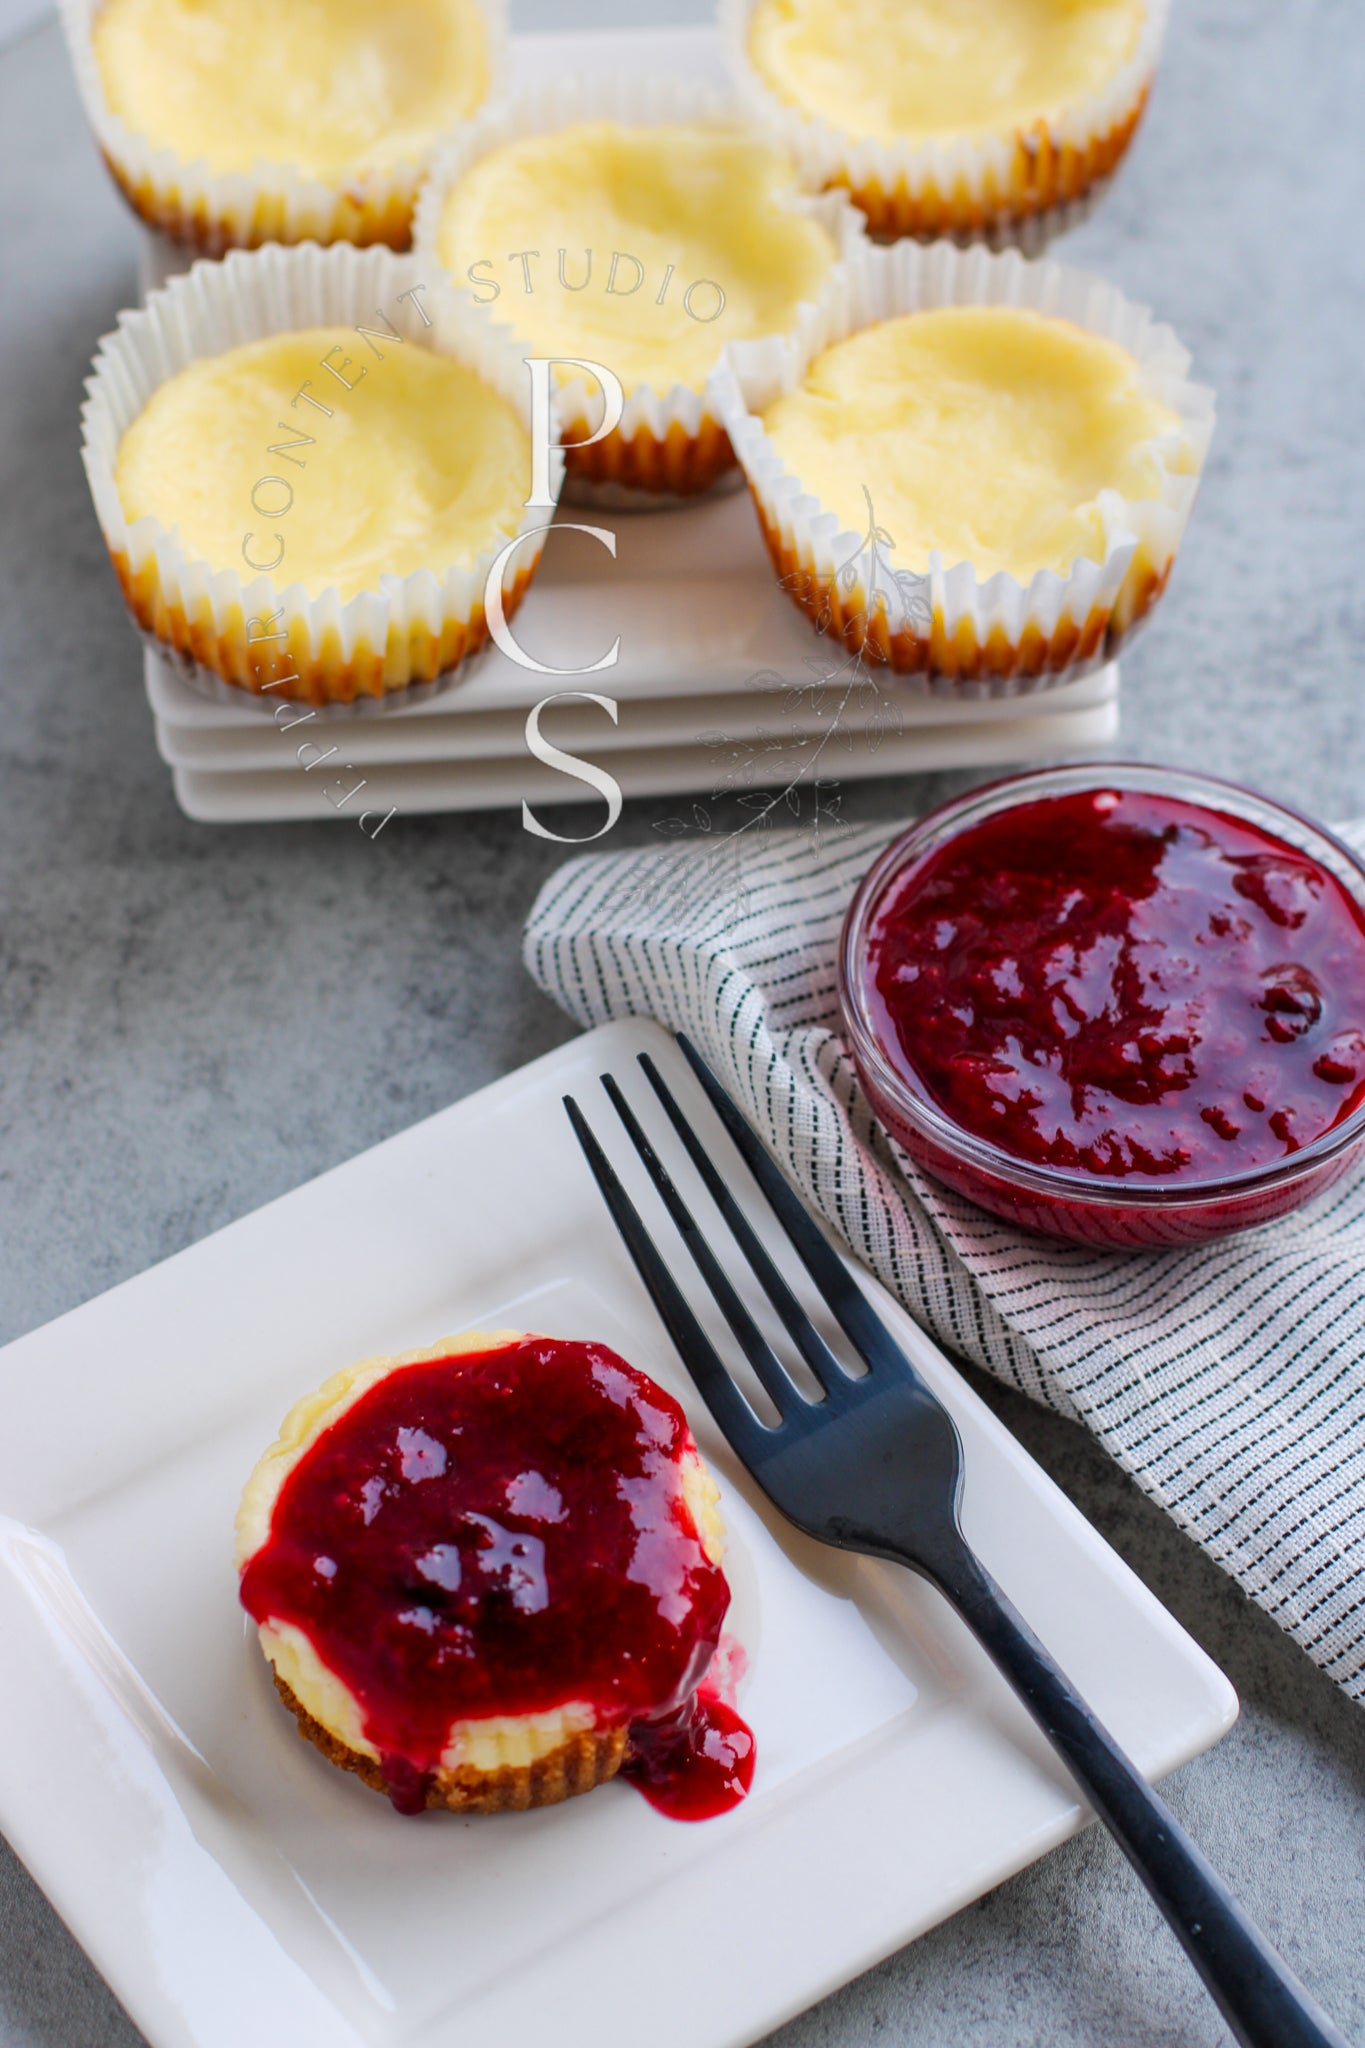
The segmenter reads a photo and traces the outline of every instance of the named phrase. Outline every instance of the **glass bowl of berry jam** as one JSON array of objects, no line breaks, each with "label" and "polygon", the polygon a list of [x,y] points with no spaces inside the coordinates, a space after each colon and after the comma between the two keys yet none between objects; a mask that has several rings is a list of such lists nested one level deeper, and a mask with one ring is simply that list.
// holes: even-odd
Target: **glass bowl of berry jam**
[{"label": "glass bowl of berry jam", "polygon": [[1365,1143],[1365,862],[1325,829],[1263,796],[1209,776],[1134,764],[1082,764],[1010,776],[937,808],[890,845],[860,884],[841,938],[840,989],[845,1026],[862,1080],[879,1119],[919,1167],[985,1208],[1027,1229],[1107,1247],[1192,1245],[1279,1218],[1326,1189],[1350,1167]]}]

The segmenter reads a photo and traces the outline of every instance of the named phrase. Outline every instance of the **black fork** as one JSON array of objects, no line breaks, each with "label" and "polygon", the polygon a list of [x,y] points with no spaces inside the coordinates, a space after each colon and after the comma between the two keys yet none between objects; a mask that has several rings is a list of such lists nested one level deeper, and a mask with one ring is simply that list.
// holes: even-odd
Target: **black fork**
[{"label": "black fork", "polygon": [[867,1372],[856,1377],[845,1370],[801,1306],[647,1053],[638,1060],[670,1122],[823,1397],[808,1400],[772,1349],[703,1235],[612,1075],[601,1076],[607,1094],[751,1368],[777,1410],[775,1426],[760,1420],[726,1369],[572,1096],[565,1107],[613,1218],[697,1389],[734,1450],[781,1513],[814,1538],[912,1567],[946,1596],[1023,1701],[1135,1868],[1244,2048],[1347,2048],[1343,2038],[1267,1942],[1162,1801],[1096,1717],[969,1547],[959,1524],[962,1454],[956,1424],[900,1348],[745,1118],[686,1038],[678,1044],[809,1275]]}]

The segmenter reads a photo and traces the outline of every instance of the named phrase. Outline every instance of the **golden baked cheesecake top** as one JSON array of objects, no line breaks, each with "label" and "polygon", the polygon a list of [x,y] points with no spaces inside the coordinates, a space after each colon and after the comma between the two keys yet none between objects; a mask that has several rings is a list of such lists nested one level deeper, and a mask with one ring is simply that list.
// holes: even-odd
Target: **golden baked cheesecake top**
[{"label": "golden baked cheesecake top", "polygon": [[242,1603],[258,1625],[264,1650],[300,1706],[349,1754],[378,1761],[385,1790],[402,1811],[420,1811],[441,1771],[515,1772],[584,1732],[630,1728],[642,1790],[666,1793],[670,1772],[692,1799],[705,1772],[704,1731],[725,1735],[727,1708],[697,1722],[694,1710],[729,1604],[715,1491],[678,1404],[604,1345],[477,1330],[422,1352],[367,1361],[339,1374],[297,1404],[246,1484],[236,1525]]},{"label": "golden baked cheesecake top", "polygon": [[[699,391],[727,343],[786,330],[800,304],[818,294],[836,258],[834,242],[822,225],[791,208],[795,171],[783,149],[739,128],[690,122],[634,127],[598,119],[501,144],[471,163],[446,196],[437,233],[438,258],[459,284],[487,303],[491,283],[500,287],[496,313],[540,353],[573,355],[605,364],[628,392],[645,385],[661,394],[679,385]],[[534,264],[511,268],[508,252],[538,250]]]},{"label": "golden baked cheesecake top", "polygon": [[1101,88],[1135,55],[1146,18],[1144,0],[757,0],[748,24],[748,54],[755,69],[780,98],[833,127],[879,140],[920,142],[1026,128]]},{"label": "golden baked cheesecake top", "polygon": [[1123,347],[1059,318],[1007,307],[965,306],[915,312],[876,323],[827,348],[812,361],[798,386],[764,410],[763,424],[782,465],[851,532],[867,528],[869,500],[877,526],[890,536],[897,565],[922,573],[936,549],[947,567],[970,561],[981,580],[1003,569],[1024,583],[1042,568],[1065,574],[1079,556],[1102,561],[1107,543],[1099,495],[1109,489],[1132,501],[1159,497],[1171,458],[1153,444],[1182,430],[1179,414],[1145,388],[1138,360]]},{"label": "golden baked cheesecake top", "polygon": [[108,106],[130,129],[187,162],[204,160],[214,173],[246,173],[262,161],[293,164],[306,175],[329,181],[359,172],[386,170],[423,157],[442,130],[473,113],[490,90],[490,52],[484,19],[474,0],[290,0],[283,7],[274,0],[102,0],[93,21],[93,52]]},{"label": "golden baked cheesecake top", "polygon": [[128,521],[149,515],[176,531],[186,557],[248,578],[253,568],[271,572],[280,588],[300,582],[312,598],[334,585],[343,601],[378,586],[379,576],[429,569],[440,578],[516,534],[530,483],[530,433],[514,407],[470,368],[448,356],[379,333],[372,347],[351,329],[318,328],[272,335],[193,362],[157,389],[119,442],[114,479]]}]

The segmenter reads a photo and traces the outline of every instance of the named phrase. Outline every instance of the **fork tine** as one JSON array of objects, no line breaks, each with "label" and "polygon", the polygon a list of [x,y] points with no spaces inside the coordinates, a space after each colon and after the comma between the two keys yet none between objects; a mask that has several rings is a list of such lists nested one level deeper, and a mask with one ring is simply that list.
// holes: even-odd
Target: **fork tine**
[{"label": "fork tine", "polygon": [[565,1095],[562,1099],[576,1135],[622,1239],[685,1366],[721,1430],[741,1458],[748,1459],[769,1433],[750,1409],[691,1310],[573,1096]]},{"label": "fork tine", "polygon": [[636,1057],[705,1185],[794,1343],[826,1393],[836,1397],[848,1388],[848,1377],[773,1261],[648,1053]]},{"label": "fork tine", "polygon": [[702,1276],[755,1373],[785,1422],[807,1404],[772,1350],[712,1250],[613,1077],[607,1073],[600,1076],[606,1092]]},{"label": "fork tine", "polygon": [[677,1043],[769,1203],[820,1294],[870,1371],[888,1368],[921,1384],[920,1376],[882,1323],[845,1265],[806,1210],[759,1137],[687,1036],[679,1031]]}]

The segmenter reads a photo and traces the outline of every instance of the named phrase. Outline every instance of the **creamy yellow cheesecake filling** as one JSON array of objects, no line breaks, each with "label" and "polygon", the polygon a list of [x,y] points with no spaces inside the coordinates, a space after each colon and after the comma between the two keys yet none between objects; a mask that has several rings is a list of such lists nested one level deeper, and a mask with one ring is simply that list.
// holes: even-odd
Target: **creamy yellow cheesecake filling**
[{"label": "creamy yellow cheesecake filling", "polygon": [[[397,1369],[472,1354],[485,1354],[521,1342],[521,1332],[476,1330],[400,1356],[369,1358],[337,1372],[320,1388],[303,1396],[287,1414],[275,1442],[257,1463],[244,1488],[235,1523],[235,1558],[239,1570],[268,1542],[275,1505],[290,1474],[327,1429],[371,1389]],[[487,1772],[526,1767],[597,1724],[595,1712],[587,1702],[569,1701],[547,1712],[456,1721],[450,1728],[442,1765],[452,1769],[464,1766]],[[262,1650],[301,1705],[322,1727],[358,1754],[377,1760],[379,1752],[366,1733],[363,1710],[348,1686],[324,1664],[306,1631],[297,1625],[267,1620],[258,1629]],[[724,1551],[724,1527],[718,1511],[719,1489],[698,1455],[691,1451],[678,1465],[678,1485],[685,1507],[710,1562],[719,1565]]]},{"label": "creamy yellow cheesecake filling", "polygon": [[487,32],[474,0],[264,0],[102,0],[93,25],[93,50],[108,105],[135,132],[186,161],[205,160],[214,173],[248,172],[261,161],[288,162],[312,177],[333,181],[355,171],[386,169],[422,157],[446,126],[470,115],[489,93],[490,63]]},{"label": "creamy yellow cheesecake filling", "polygon": [[1136,501],[1159,496],[1167,468],[1189,466],[1177,447],[1172,464],[1151,444],[1180,430],[1179,415],[1145,389],[1138,363],[1126,349],[1063,320],[1009,308],[975,306],[918,312],[880,322],[827,349],[811,363],[799,387],[767,408],[763,423],[784,466],[852,532],[864,532],[871,512],[894,546],[894,566],[924,571],[931,550],[940,550],[945,567],[970,561],[981,579],[1003,569],[1024,582],[1044,568],[1065,574],[1079,556],[1102,560],[1107,542],[1097,496],[1108,488]]},{"label": "creamy yellow cheesecake filling", "polygon": [[833,0],[758,0],[749,23],[748,52],[757,71],[782,99],[840,129],[882,140],[926,140],[1028,126],[1104,86],[1135,53],[1147,13],[1142,0]]},{"label": "creamy yellow cheesecake filling", "polygon": [[645,385],[662,394],[677,385],[700,391],[726,344],[787,329],[799,304],[819,292],[836,256],[833,240],[819,224],[791,210],[794,170],[782,149],[736,129],[687,123],[635,128],[596,120],[504,144],[474,162],[448,195],[438,229],[438,256],[457,282],[486,304],[498,292],[497,314],[539,353],[576,356],[603,363],[616,374],[627,392]]},{"label": "creamy yellow cheesecake filling", "polygon": [[511,405],[461,362],[383,334],[371,344],[349,329],[300,330],[259,340],[192,363],[155,391],[120,443],[114,476],[127,520],[149,515],[177,533],[187,558],[249,578],[253,569],[268,570],[280,588],[300,581],[313,598],[335,584],[343,601],[378,586],[379,576],[429,569],[441,578],[517,532],[530,480],[530,433]]}]

